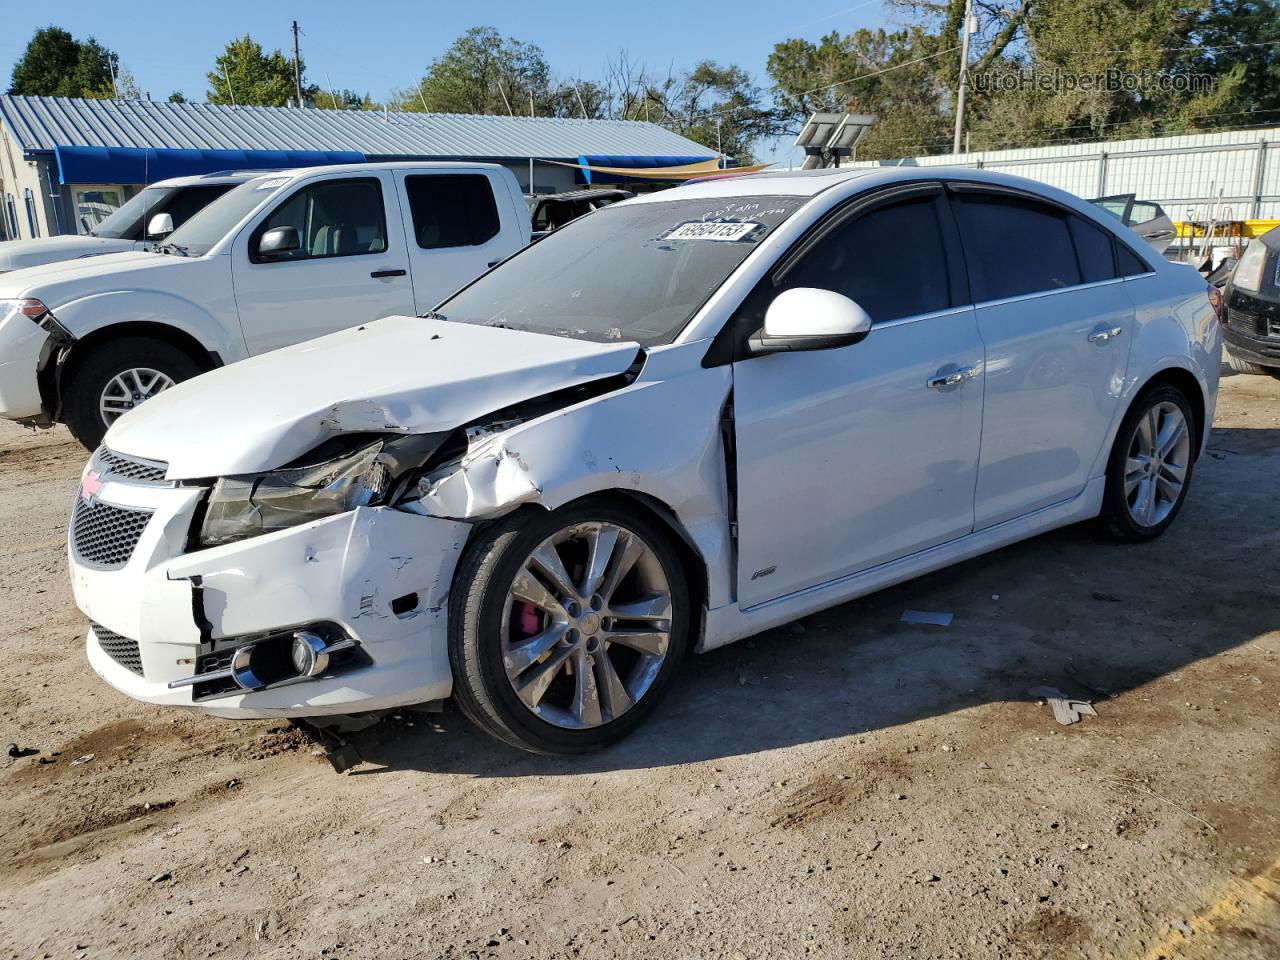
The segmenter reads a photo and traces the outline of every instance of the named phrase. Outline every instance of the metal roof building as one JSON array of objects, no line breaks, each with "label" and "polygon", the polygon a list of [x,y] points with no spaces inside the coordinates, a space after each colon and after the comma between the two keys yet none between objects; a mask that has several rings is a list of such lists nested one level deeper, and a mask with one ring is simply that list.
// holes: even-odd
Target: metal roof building
[{"label": "metal roof building", "polygon": [[221,106],[208,104],[75,99],[0,95],[0,222],[0,235],[25,237],[75,231],[78,206],[120,204],[145,183],[168,177],[222,170],[297,166],[317,163],[414,159],[499,161],[513,169],[526,192],[554,192],[586,180],[579,171],[538,161],[555,161],[616,167],[655,167],[692,163],[714,157],[714,151],[654,124],[637,121]]}]

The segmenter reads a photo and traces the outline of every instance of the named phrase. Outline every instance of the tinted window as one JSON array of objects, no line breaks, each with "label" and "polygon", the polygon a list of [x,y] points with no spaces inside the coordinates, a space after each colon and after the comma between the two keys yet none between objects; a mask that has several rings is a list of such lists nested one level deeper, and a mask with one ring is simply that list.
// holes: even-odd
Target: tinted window
[{"label": "tinted window", "polygon": [[489,179],[481,174],[454,175],[409,175],[405,180],[417,245],[425,250],[482,244],[498,234],[500,229],[498,212]]},{"label": "tinted window", "polygon": [[272,257],[272,261],[308,259],[376,253],[387,250],[385,222],[380,184],[375,179],[346,179],[318,183],[303,188],[284,201],[257,229],[250,250],[256,251],[257,241],[266,231],[278,227],[293,226],[298,232],[302,247],[296,251]]},{"label": "tinted window", "polygon": [[826,235],[784,276],[783,287],[814,287],[836,291],[856,301],[876,323],[946,309],[951,305],[946,260],[936,201],[931,197],[922,197],[874,209],[845,223]]},{"label": "tinted window", "polygon": [[1072,216],[1069,220],[1070,231],[1074,242],[1083,282],[1088,283],[1111,279],[1116,276],[1111,236],[1100,228],[1078,217]]},{"label": "tinted window", "polygon": [[1150,266],[1144,262],[1123,243],[1116,243],[1118,269],[1120,276],[1133,276],[1151,272]]},{"label": "tinted window", "polygon": [[1081,283],[1080,276],[1066,214],[1046,205],[1015,197],[960,194],[957,206],[976,300],[985,301],[1059,289]]},{"label": "tinted window", "polygon": [[176,192],[167,203],[152,211],[152,215],[157,212],[167,212],[171,215],[175,229],[188,221],[194,214],[231,189],[232,184],[215,185],[183,188]]}]

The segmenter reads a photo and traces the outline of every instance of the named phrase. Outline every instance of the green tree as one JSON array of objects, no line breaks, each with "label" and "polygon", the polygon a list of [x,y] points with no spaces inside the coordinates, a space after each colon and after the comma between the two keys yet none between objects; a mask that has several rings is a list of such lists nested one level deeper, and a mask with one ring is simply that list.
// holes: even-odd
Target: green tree
[{"label": "green tree", "polygon": [[398,92],[393,99],[402,110],[451,113],[527,115],[531,112],[546,115],[556,97],[547,63],[542,51],[537,45],[503,37],[493,27],[473,27],[455,41],[442,56],[430,64],[425,75],[416,87]]},{"label": "green tree", "polygon": [[336,91],[328,91],[318,88],[310,90],[309,105],[321,109],[352,110],[382,110],[382,105],[372,100],[368,93],[361,95],[350,89],[344,89]]},{"label": "green tree", "polygon": [[731,158],[734,166],[752,163],[752,146],[757,140],[777,135],[785,128],[786,115],[767,101],[764,93],[745,70],[736,65],[721,65],[705,59],[689,70],[667,78],[659,83],[648,82],[645,86],[645,99],[633,109],[632,116],[637,119],[647,118]]},{"label": "green tree", "polygon": [[[216,58],[214,68],[207,76],[210,87],[206,100],[212,104],[229,104],[263,106],[285,106],[296,95],[293,62],[278,49],[268,54],[247,34],[228,43],[223,53]],[[310,92],[304,86],[304,97]]]},{"label": "green tree", "polygon": [[79,42],[67,31],[55,25],[36,31],[13,69],[9,93],[22,95],[74,97],[112,95],[112,67],[118,68],[118,56],[91,37]]},{"label": "green tree", "polygon": [[173,91],[168,97],[168,102],[181,104],[188,102],[181,91]]}]

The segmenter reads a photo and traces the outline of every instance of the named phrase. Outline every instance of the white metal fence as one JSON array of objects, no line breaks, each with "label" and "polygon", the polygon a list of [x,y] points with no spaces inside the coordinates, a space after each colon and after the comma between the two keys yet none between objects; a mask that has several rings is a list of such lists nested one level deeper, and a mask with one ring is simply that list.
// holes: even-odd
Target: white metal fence
[{"label": "white metal fence", "polygon": [[1139,199],[1159,202],[1174,220],[1207,220],[1210,205],[1221,196],[1219,219],[1280,219],[1280,127],[1217,133],[921,157],[882,161],[853,161],[850,166],[952,166],[996,170],[1044,182],[1086,198],[1134,192]]}]

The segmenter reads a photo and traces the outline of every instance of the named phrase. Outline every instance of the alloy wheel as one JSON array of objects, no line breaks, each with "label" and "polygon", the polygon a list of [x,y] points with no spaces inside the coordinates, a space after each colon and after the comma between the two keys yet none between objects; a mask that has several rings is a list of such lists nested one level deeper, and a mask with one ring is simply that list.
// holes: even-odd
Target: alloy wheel
[{"label": "alloy wheel", "polygon": [[635,532],[608,522],[582,522],[567,527],[543,541],[520,566],[508,591],[503,612],[502,661],[509,684],[522,704],[537,717],[567,730],[596,727],[617,719],[641,701],[653,685],[668,654],[673,613],[671,588],[662,564],[652,547]]},{"label": "alloy wheel", "polygon": [[1181,498],[1191,460],[1191,439],[1187,421],[1179,405],[1169,401],[1163,401],[1152,406],[1139,420],[1130,443],[1124,470],[1124,495],[1130,516],[1135,523],[1143,527],[1155,527],[1167,518]]},{"label": "alloy wheel", "polygon": [[166,373],[150,368],[132,368],[120,372],[109,381],[101,394],[99,406],[103,422],[109,426],[124,413],[174,385],[174,381]]}]

